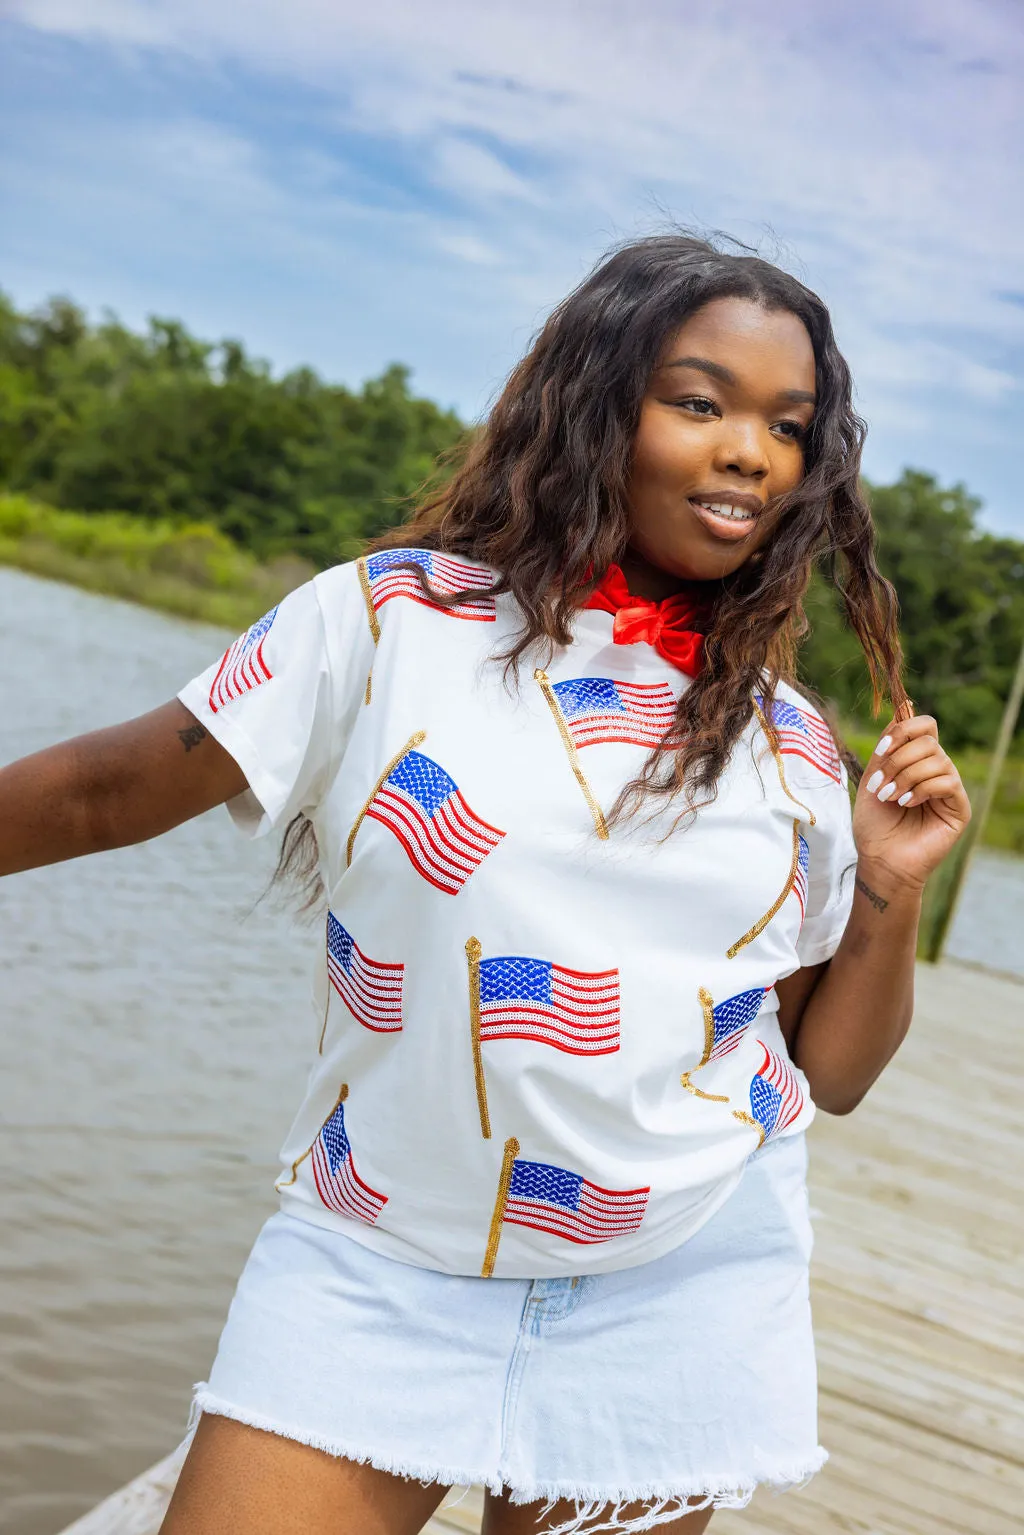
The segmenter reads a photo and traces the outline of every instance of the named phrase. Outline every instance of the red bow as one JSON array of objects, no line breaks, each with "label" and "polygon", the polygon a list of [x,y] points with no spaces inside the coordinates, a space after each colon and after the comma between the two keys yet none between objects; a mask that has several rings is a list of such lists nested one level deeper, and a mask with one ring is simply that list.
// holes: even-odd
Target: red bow
[{"label": "red bow", "polygon": [[704,635],[692,626],[707,617],[707,610],[686,595],[676,594],[658,602],[631,595],[620,567],[612,563],[584,607],[612,613],[614,617],[613,638],[617,644],[647,643],[673,665],[691,677],[698,676],[703,660]]}]

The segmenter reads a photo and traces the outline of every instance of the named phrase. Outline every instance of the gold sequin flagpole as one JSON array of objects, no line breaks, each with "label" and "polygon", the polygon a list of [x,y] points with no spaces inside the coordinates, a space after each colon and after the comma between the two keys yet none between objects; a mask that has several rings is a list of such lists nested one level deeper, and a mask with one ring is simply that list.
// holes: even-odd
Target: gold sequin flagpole
[{"label": "gold sequin flagpole", "polygon": [[329,963],[329,919],[325,925],[325,939],[324,946],[326,995],[323,1022],[318,1045],[318,1054],[322,1056],[328,1023],[331,995],[331,983]]},{"label": "gold sequin flagpole", "polygon": [[[316,1138],[301,1156],[292,1163],[290,1178],[275,1183],[275,1188],[279,1190],[295,1183],[297,1176],[297,1169],[311,1153],[316,1143]],[[339,1106],[347,1100],[349,1089],[347,1083],[343,1083],[336,1101],[323,1124],[327,1124],[337,1110]]]},{"label": "gold sequin flagpole", "polygon": [[475,1083],[482,1138],[491,1139],[491,1132],[480,1036],[480,982],[479,971],[482,947],[478,939],[472,936],[465,945],[468,968],[471,1039]]},{"label": "gold sequin flagpole", "polygon": [[792,890],[794,885],[799,864],[800,822],[799,818],[795,818],[793,822],[791,867],[785,884],[780,894],[769,910],[736,942],[727,949],[726,956],[731,959],[744,947],[758,937],[781,908]]},{"label": "gold sequin flagpole", "polygon": [[582,791],[593,819],[597,836],[603,840],[608,840],[609,834],[602,810],[581,768],[576,747],[546,671],[538,667],[533,674],[544,695],[556,723],[573,772]]},{"label": "gold sequin flagpole", "polygon": [[510,1189],[514,1164],[520,1150],[520,1143],[516,1138],[510,1137],[505,1144],[504,1152],[496,1199],[481,1276],[487,1278],[492,1276],[497,1255],[504,1215]]},{"label": "gold sequin flagpole", "polygon": [[402,749],[389,762],[375,784],[373,790],[364,803],[353,825],[348,838],[346,853],[346,868],[351,865],[354,843],[359,829],[372,802],[385,780],[403,758],[426,739],[426,731],[420,730],[413,734]]},{"label": "gold sequin flagpole", "polygon": [[793,804],[805,812],[811,826],[816,825],[816,818],[810,809],[795,797],[789,786],[781,753],[777,743],[777,735],[769,724],[767,717],[754,698],[753,704],[754,712],[774,758],[782,790]]},{"label": "gold sequin flagpole", "polygon": [[714,1005],[712,996],[705,988],[701,987],[698,994],[702,1009],[705,1033],[705,1045],[702,1057],[696,1068],[683,1073],[680,1079],[683,1087],[693,1095],[710,1101],[727,1103],[730,1099],[723,1095],[714,1095],[704,1092],[693,1085],[690,1079],[694,1071],[701,1069],[709,1060],[714,1044]]},{"label": "gold sequin flagpole", "polygon": [[[379,642],[381,631],[374,604],[371,584],[369,578],[367,562],[364,556],[355,562],[366,608],[370,628],[375,647]],[[372,689],[372,665],[367,677],[364,701],[366,705],[370,705]]]}]

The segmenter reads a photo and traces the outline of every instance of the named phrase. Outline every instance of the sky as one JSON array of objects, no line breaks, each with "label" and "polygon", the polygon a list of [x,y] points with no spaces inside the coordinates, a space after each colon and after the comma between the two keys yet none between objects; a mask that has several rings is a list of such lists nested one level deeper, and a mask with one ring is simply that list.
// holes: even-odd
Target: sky
[{"label": "sky", "polygon": [[0,0],[0,287],[26,308],[66,292],[97,316],[105,306],[136,326],[152,313],[180,318],[206,339],[236,336],[278,370],[309,363],[326,377],[356,385],[395,360],[411,366],[414,389],[477,419],[549,311],[612,243],[674,224],[732,233],[791,271],[828,301],[869,427],[866,473],[883,482],[914,465],[983,498],[982,525],[1024,538],[1024,491],[1016,462],[1024,398],[1024,200],[1019,196],[1024,127],[1024,28],[1019,0],[649,0],[372,0],[234,0]]}]

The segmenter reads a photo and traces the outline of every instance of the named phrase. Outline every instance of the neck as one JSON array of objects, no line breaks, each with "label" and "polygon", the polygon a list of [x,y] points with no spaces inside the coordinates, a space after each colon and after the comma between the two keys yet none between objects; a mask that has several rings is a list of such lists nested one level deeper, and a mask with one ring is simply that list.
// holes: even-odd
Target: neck
[{"label": "neck", "polygon": [[654,565],[633,549],[629,547],[622,555],[619,564],[631,594],[652,601],[659,602],[682,591],[692,591],[696,583],[681,578]]}]

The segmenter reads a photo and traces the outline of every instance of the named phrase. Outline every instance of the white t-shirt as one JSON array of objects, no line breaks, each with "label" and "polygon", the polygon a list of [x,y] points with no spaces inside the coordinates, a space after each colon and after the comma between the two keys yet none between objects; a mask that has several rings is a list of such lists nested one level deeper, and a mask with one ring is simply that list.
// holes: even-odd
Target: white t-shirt
[{"label": "white t-shirt", "polygon": [[774,757],[756,715],[735,747],[712,802],[666,837],[680,806],[651,808],[607,831],[603,818],[659,738],[688,679],[644,643],[615,645],[610,614],[589,609],[576,615],[574,641],[545,664],[524,663],[517,689],[494,659],[521,626],[511,597],[446,611],[424,599],[414,574],[395,567],[413,554],[440,590],[492,579],[482,566],[421,551],[391,551],[329,570],[286,598],[179,697],[240,765],[250,787],[227,808],[250,836],[281,828],[300,810],[314,823],[329,906],[315,984],[316,1056],[306,1096],[283,1149],[282,1208],[398,1260],[455,1274],[536,1277],[615,1270],[651,1260],[687,1240],[729,1196],[749,1155],[770,1138],[802,1132],[814,1114],[804,1077],[791,1064],[777,1021],[776,980],[834,954],[849,916],[856,858],[846,777],[825,724],[802,697],[781,684],[775,705],[782,752]]}]

